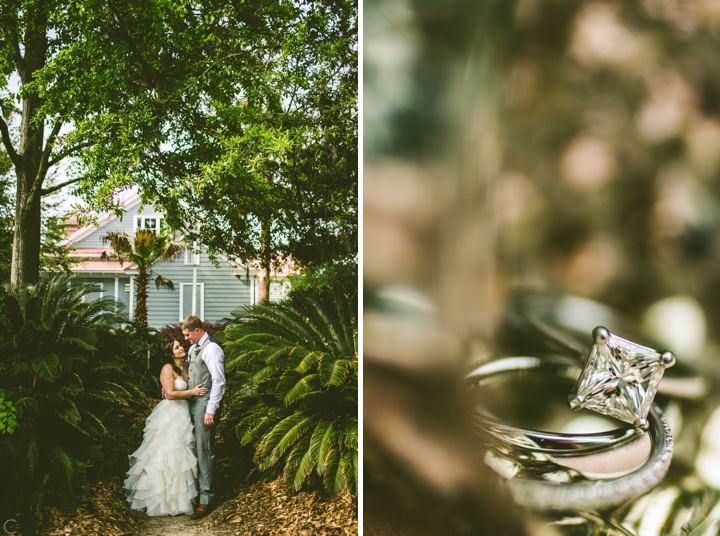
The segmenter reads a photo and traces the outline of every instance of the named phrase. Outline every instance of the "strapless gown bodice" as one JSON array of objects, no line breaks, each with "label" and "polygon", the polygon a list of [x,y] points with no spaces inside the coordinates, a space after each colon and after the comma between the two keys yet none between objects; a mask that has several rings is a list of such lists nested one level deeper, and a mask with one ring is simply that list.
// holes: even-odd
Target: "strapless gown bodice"
[{"label": "strapless gown bodice", "polygon": [[188,386],[188,384],[181,378],[176,378],[174,381],[174,386],[175,390],[184,391],[182,390],[187,390]]},{"label": "strapless gown bodice", "polygon": [[[197,459],[195,455],[195,443],[187,399],[179,399],[173,400],[163,399],[155,408],[147,419],[142,444],[130,457],[130,466],[124,486],[127,499],[132,509],[146,511],[149,516],[158,516],[184,514],[190,514],[194,511],[193,501],[197,494]],[[178,377],[173,383],[176,391],[187,390],[187,383]]]}]

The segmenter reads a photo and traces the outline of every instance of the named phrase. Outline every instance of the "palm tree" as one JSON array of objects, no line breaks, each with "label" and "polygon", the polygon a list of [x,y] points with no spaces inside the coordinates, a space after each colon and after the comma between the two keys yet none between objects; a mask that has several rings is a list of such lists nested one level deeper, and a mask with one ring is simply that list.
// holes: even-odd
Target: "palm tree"
[{"label": "palm tree", "polygon": [[217,338],[224,344],[227,361],[230,418],[238,422],[236,431],[241,443],[255,445],[254,461],[266,480],[283,475],[287,484],[296,491],[307,484],[322,483],[329,495],[335,494],[346,488],[355,493],[357,489],[358,463],[358,417],[357,290],[337,285],[320,289],[297,289],[281,302],[242,307],[233,312],[234,320],[225,331],[218,333]]},{"label": "palm tree", "polygon": [[[136,266],[138,273],[136,280],[136,290],[135,323],[142,328],[147,328],[147,302],[148,284],[155,264],[160,261],[169,261],[176,257],[184,248],[184,244],[176,241],[172,236],[147,229],[138,229],[133,240],[124,232],[109,232],[102,237],[102,241],[111,245],[113,252],[108,254],[104,252],[101,258],[123,263],[130,262]],[[172,281],[158,274],[155,280],[157,289],[163,287],[174,292],[174,285]]]}]

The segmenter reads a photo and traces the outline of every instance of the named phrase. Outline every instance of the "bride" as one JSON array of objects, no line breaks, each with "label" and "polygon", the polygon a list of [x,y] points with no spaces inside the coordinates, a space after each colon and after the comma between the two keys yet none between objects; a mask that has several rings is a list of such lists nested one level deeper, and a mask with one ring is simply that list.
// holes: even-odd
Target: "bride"
[{"label": "bride", "polygon": [[130,467],[124,486],[127,499],[132,509],[146,511],[149,516],[193,514],[193,502],[197,494],[197,460],[195,454],[193,429],[188,408],[188,398],[206,394],[208,390],[200,384],[192,389],[187,389],[188,374],[183,359],[186,353],[181,343],[175,339],[164,347],[169,362],[162,369],[160,379],[166,398],[159,402],[147,419],[142,444],[130,457]]}]

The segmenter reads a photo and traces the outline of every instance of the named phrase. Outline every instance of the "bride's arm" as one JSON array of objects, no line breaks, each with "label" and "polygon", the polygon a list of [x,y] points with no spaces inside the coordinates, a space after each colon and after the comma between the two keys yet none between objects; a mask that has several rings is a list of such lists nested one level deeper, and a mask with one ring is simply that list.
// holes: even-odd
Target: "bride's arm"
[{"label": "bride's arm", "polygon": [[202,396],[209,390],[200,384],[192,389],[184,390],[175,390],[174,385],[174,378],[171,365],[167,363],[163,368],[160,375],[160,380],[167,399],[171,400],[184,399],[196,396]]}]

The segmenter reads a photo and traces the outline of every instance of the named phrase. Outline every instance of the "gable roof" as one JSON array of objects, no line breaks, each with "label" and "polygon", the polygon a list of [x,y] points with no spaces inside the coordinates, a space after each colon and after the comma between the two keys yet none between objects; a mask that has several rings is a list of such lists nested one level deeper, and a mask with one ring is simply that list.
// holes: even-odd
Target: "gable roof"
[{"label": "gable roof", "polygon": [[[118,217],[116,213],[104,213],[99,216],[96,224],[92,224],[81,227],[72,232],[67,238],[59,243],[59,245],[66,246],[70,246],[86,237],[99,228],[106,225]],[[134,193],[120,203],[120,207],[124,212],[133,207],[141,203],[141,197],[136,193]]]},{"label": "gable roof", "polygon": [[[107,260],[101,260],[101,255],[105,253],[110,254],[112,250],[111,246],[103,247],[73,247],[73,246],[101,228],[116,220],[119,216],[114,213],[104,213],[99,216],[96,222],[80,227],[68,222],[68,227],[74,229],[66,239],[58,244],[73,248],[68,256],[79,260],[73,264],[72,270],[82,272],[127,273],[132,274],[137,272],[134,263],[118,263]],[[252,263],[244,264],[225,255],[217,255],[223,260],[229,263],[235,274],[256,274],[261,271]],[[138,193],[134,192],[119,203],[122,211],[126,212],[141,203],[141,199]],[[277,275],[286,275],[278,273]]]}]

